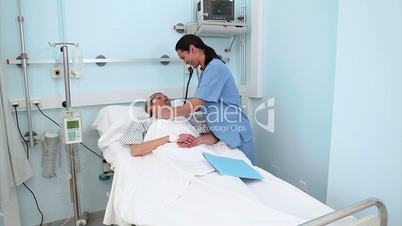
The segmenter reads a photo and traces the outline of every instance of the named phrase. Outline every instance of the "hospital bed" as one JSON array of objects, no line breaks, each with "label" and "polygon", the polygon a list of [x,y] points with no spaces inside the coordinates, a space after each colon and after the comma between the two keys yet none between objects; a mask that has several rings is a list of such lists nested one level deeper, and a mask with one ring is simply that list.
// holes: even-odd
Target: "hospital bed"
[{"label": "hospital bed", "polygon": [[[228,149],[226,145],[220,142],[211,146],[202,145],[185,151],[181,150],[174,144],[165,144],[146,156],[133,158],[130,154],[128,146],[123,145],[118,141],[125,131],[132,118],[145,113],[142,108],[115,105],[102,108],[93,124],[99,133],[98,147],[102,150],[104,158],[111,164],[114,174],[111,190],[104,218],[104,224],[126,226],[132,225],[177,226],[226,226],[304,225],[359,226],[386,226],[386,210],[380,201],[373,199],[362,202],[345,209],[335,211],[292,185],[274,176],[261,168],[254,167],[265,178],[261,181],[253,180],[242,180],[238,178],[219,175],[206,161],[200,153],[209,152],[222,156],[246,160],[240,151]],[[379,208],[379,217],[373,215],[360,219],[350,216],[354,213],[374,205]],[[168,124],[153,128],[155,122],[150,128],[146,136],[152,139],[163,134],[163,130],[175,130]]]}]

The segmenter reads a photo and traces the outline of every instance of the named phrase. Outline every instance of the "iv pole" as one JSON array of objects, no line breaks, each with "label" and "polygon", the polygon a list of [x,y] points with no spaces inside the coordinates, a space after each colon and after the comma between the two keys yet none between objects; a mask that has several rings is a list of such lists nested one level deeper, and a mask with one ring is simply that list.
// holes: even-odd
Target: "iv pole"
[{"label": "iv pole", "polygon": [[29,133],[28,131],[29,139],[29,143],[31,148],[35,147],[34,146],[34,142],[32,124],[32,117],[30,105],[30,95],[29,84],[28,69],[27,71],[28,63],[28,56],[25,49],[24,26],[23,28],[24,18],[22,15],[22,4],[21,0],[18,0],[18,16],[17,18],[19,26],[20,41],[21,53],[20,55],[24,77],[24,82],[26,105],[27,117],[28,121],[28,125]]},{"label": "iv pole", "polygon": [[[69,167],[71,176],[69,179],[70,197],[73,204],[74,212],[74,221],[76,226],[85,225],[87,224],[87,213],[85,213],[81,216],[80,204],[78,188],[77,177],[77,165],[76,158],[78,154],[78,143],[70,143],[64,145],[67,151],[69,162]],[[62,0],[58,0],[58,6],[59,22],[61,27],[60,29],[62,42],[56,43],[49,43],[51,47],[61,46],[60,50],[63,54],[64,86],[65,84],[65,101],[63,105],[67,114],[71,109],[71,98],[69,65],[68,46],[74,46],[78,47],[79,43],[70,43],[66,42],[65,38],[64,29],[64,17]]]},{"label": "iv pole", "polygon": [[[77,180],[76,163],[76,155],[78,151],[78,144],[66,144],[66,149],[68,154],[69,160],[69,165],[71,176],[70,181],[69,179],[70,189],[71,201],[73,202],[74,208],[74,221],[76,222],[76,226],[86,225],[88,217],[86,212],[81,217],[80,212],[80,204],[79,197]],[[69,68],[68,45],[73,45],[77,47],[80,44],[71,43],[67,43],[49,43],[50,46],[55,47],[61,45],[61,50],[63,54],[64,84],[65,82],[65,98],[66,98],[64,107],[65,107],[67,112],[71,110],[71,93],[70,89]]]}]

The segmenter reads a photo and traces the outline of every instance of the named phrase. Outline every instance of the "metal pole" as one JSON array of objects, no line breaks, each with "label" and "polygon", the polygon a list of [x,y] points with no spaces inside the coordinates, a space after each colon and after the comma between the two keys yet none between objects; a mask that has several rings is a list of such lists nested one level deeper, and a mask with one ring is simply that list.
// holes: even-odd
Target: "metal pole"
[{"label": "metal pole", "polygon": [[387,210],[385,206],[381,200],[374,198],[370,199],[367,199],[357,203],[349,207],[330,213],[318,218],[312,220],[308,222],[304,223],[298,226],[324,226],[330,223],[335,222],[345,217],[350,216],[355,213],[373,206],[376,206],[378,210],[379,214],[380,226],[387,226],[388,218]]},{"label": "metal pole", "polygon": [[65,90],[66,106],[66,110],[69,111],[71,107],[71,98],[70,89],[69,70],[68,52],[68,48],[67,44],[65,44],[60,48],[62,48],[61,50],[63,53],[63,58],[64,76]]},{"label": "metal pole", "polygon": [[29,83],[29,79],[27,69],[28,63],[27,65],[28,56],[25,50],[25,48],[24,29],[23,28],[24,18],[21,14],[21,0],[19,0],[18,3],[18,7],[19,15],[17,18],[19,25],[20,42],[21,48],[21,55],[20,55],[24,77],[25,98],[26,100],[26,108],[28,121],[29,137],[29,143],[31,148],[35,147],[34,146],[33,132],[32,125],[32,116],[30,106],[30,98]]},{"label": "metal pole", "polygon": [[70,183],[71,198],[73,203],[74,211],[74,221],[77,222],[80,218],[80,206],[78,190],[77,176],[76,169],[76,150],[78,149],[77,144],[67,144],[66,147],[68,151],[69,155],[70,163],[70,170],[71,174]]},{"label": "metal pole", "polygon": [[[77,183],[76,164],[76,152],[78,149],[77,144],[67,144],[66,149],[68,150],[71,176],[70,181],[70,188],[74,209],[74,219],[76,223],[80,218],[80,207],[78,189]],[[63,53],[64,80],[65,84],[66,109],[67,113],[71,108],[71,99],[70,86],[69,73],[68,48],[67,44],[64,44],[61,49]]]}]

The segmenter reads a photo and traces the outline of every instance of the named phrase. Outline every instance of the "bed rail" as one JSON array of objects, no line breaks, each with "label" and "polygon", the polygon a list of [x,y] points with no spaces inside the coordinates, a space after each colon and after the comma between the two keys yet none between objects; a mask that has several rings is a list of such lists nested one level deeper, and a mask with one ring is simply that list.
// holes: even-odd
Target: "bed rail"
[{"label": "bed rail", "polygon": [[355,213],[359,212],[365,209],[369,208],[373,206],[376,206],[378,210],[378,217],[380,222],[380,226],[387,226],[388,219],[387,210],[385,206],[381,200],[374,198],[371,198],[364,200],[350,206],[330,213],[317,218],[307,222],[299,225],[300,226],[323,226],[337,221],[345,217],[350,216]]}]

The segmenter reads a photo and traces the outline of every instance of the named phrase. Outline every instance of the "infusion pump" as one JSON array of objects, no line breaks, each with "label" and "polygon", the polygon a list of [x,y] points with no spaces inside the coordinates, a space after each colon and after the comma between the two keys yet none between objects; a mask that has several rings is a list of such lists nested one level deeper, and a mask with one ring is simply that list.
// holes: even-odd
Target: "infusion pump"
[{"label": "infusion pump", "polygon": [[215,20],[226,21],[231,22],[229,21],[234,21],[234,0],[200,0],[197,5],[197,21],[206,21]]},{"label": "infusion pump", "polygon": [[69,110],[71,111],[67,111],[63,112],[63,128],[62,128],[64,144],[68,144],[81,143],[83,138],[82,133],[82,129],[81,114],[79,111],[75,111]]}]

